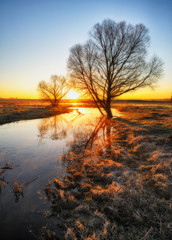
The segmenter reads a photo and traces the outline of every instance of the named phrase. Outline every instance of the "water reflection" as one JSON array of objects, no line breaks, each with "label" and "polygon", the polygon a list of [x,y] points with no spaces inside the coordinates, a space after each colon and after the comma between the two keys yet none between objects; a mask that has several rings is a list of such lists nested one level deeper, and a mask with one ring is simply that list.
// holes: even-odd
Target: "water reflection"
[{"label": "water reflection", "polygon": [[41,120],[40,124],[38,125],[39,135],[40,138],[43,138],[47,136],[48,133],[49,135],[49,137],[53,140],[57,140],[66,138],[67,134],[67,128],[69,124],[65,119],[63,116],[53,116],[55,117],[48,118]]},{"label": "water reflection", "polygon": [[[58,176],[60,178],[67,176],[72,179],[80,179],[80,175],[76,172],[80,170],[83,175],[85,166],[82,159],[71,163],[77,166],[75,171],[70,165],[70,161],[66,162],[57,157],[64,153],[68,154],[75,149],[79,152],[83,149],[88,149],[87,155],[91,149],[97,151],[95,146],[99,146],[99,151],[107,154],[110,145],[111,126],[102,118],[97,110],[92,108],[79,108],[77,110],[67,114],[58,115],[50,118],[36,120],[24,121],[7,125],[0,126],[0,149],[1,167],[8,163],[13,168],[0,176],[2,184],[6,181],[7,183],[5,189],[2,185],[0,197],[1,199],[0,227],[4,230],[1,233],[2,236],[6,236],[10,239],[13,233],[20,240],[20,228],[23,228],[23,234],[28,233],[26,226],[30,226],[35,224],[35,219],[41,218],[40,225],[47,221],[43,216],[43,211],[46,207],[45,203],[39,199],[38,192],[44,193],[44,187],[48,180]],[[19,183],[16,195],[13,190],[15,181]],[[77,182],[73,180],[69,182],[69,188]],[[21,189],[22,183],[25,188]],[[35,214],[42,212],[39,216]],[[105,142],[109,142],[106,147]],[[24,238],[29,239],[29,235]],[[76,154],[70,155],[74,157]],[[66,164],[70,167],[66,168]],[[57,166],[57,160],[59,163]]]},{"label": "water reflection", "polygon": [[110,157],[112,154],[111,133],[113,130],[113,126],[111,120],[101,116],[97,116],[89,126],[83,125],[81,129],[74,134],[73,142],[70,143],[70,147],[68,152],[62,156],[61,162],[66,170],[66,174],[61,178],[58,176],[45,187],[45,191],[49,199],[52,203],[52,214],[58,214],[58,225],[62,231],[57,233],[61,235],[61,239],[69,239],[64,237],[68,235],[68,228],[71,227],[76,230],[69,233],[73,236],[72,240],[76,237],[86,239],[89,232],[90,236],[94,235],[96,231],[103,234],[102,229],[103,230],[108,220],[103,211],[100,214],[100,209],[105,209],[106,203],[111,204],[113,196],[123,190],[119,184],[113,182],[113,178],[111,174],[112,170],[116,168],[121,168],[123,164],[113,161]]},{"label": "water reflection", "polygon": [[[44,119],[41,120],[38,126],[39,135],[38,135],[40,139],[48,138],[52,140],[59,140],[66,139],[70,140],[68,138],[72,137],[73,133],[77,132],[77,130],[81,127],[86,126],[89,121],[89,120],[88,116],[87,116],[78,109],[72,112],[73,113],[67,114],[57,115],[53,117]],[[82,120],[80,119],[81,117],[82,119]]]},{"label": "water reflection", "polygon": [[111,149],[111,133],[113,129],[111,122],[112,121],[102,116],[98,118],[97,118],[92,125],[92,128],[88,129],[83,127],[79,132],[78,130],[74,136],[73,142],[70,143],[70,147],[71,151],[80,152],[81,152],[87,149],[87,150],[91,150],[96,148],[100,148],[98,149],[103,152],[106,151],[106,154],[112,154],[110,153]]},{"label": "water reflection", "polygon": [[[111,135],[112,127],[111,120],[103,116],[95,115],[92,119],[88,118],[87,114],[82,113],[78,108],[74,113],[69,116],[61,115],[41,120],[38,126],[40,142],[41,143],[44,138],[49,138],[52,140],[58,140],[67,139],[67,145],[73,150],[81,151],[84,149],[92,149],[96,145],[101,145],[103,149],[105,149],[107,154],[110,154],[111,148]],[[70,138],[71,132],[72,131],[73,138]]]}]

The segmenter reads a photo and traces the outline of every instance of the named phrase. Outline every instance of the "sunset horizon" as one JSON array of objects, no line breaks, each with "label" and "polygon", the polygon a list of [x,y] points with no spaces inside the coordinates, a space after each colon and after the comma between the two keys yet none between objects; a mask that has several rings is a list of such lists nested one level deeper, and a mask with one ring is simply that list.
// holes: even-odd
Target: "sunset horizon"
[{"label": "sunset horizon", "polygon": [[[39,98],[36,88],[39,81],[43,80],[47,81],[52,74],[68,75],[67,66],[67,61],[70,49],[74,44],[86,42],[88,34],[94,24],[101,22],[105,19],[111,19],[117,22],[125,21],[134,25],[141,23],[145,25],[149,30],[149,34],[151,41],[147,56],[156,55],[161,58],[164,65],[164,69],[163,74],[158,83],[158,85],[154,90],[148,89],[142,89],[122,97],[128,99],[159,99],[170,98],[172,89],[171,52],[172,51],[170,43],[171,39],[170,22],[172,21],[170,11],[170,3],[168,0],[165,4],[158,0],[156,4],[149,1],[140,2],[132,1],[130,5],[126,0],[122,5],[117,1],[106,3],[101,0],[97,6],[95,1],[92,5],[91,11],[88,12],[88,4],[76,1],[74,5],[70,3],[58,3],[58,1],[43,2],[39,0],[35,2],[25,3],[19,0],[15,2],[9,1],[0,3],[1,13],[0,31],[3,33],[0,43],[1,54],[0,61],[1,66],[0,81],[0,98],[28,98],[35,99]],[[66,11],[68,17],[66,18],[60,13]],[[80,16],[80,21],[78,22],[74,15]],[[83,5],[86,10],[83,15]],[[161,19],[158,17],[161,11]],[[47,14],[47,19],[43,17]],[[99,11],[95,10],[98,6]],[[72,11],[75,13],[73,16]]]},{"label": "sunset horizon", "polygon": [[0,0],[0,159],[0,239],[7,240],[145,240],[172,240],[172,65],[172,0],[86,0]]}]

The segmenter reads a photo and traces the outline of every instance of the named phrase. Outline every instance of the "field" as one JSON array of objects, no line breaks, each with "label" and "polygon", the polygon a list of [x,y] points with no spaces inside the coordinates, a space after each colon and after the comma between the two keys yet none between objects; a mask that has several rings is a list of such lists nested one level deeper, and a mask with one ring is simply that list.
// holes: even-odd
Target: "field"
[{"label": "field", "polygon": [[97,239],[101,240],[106,239],[134,240],[139,239],[172,239],[172,111],[170,105],[160,104],[118,104],[114,106],[122,113],[121,117],[117,117],[110,122],[102,118],[100,119],[93,132],[87,133],[80,132],[79,137],[74,142],[70,150],[67,154],[62,156],[62,161],[66,169],[66,174],[61,180],[58,176],[48,183],[45,189],[48,198],[52,205],[50,216],[56,217],[56,222],[58,226],[58,232],[50,226],[43,228],[42,238],[63,239],[84,239],[86,240]]},{"label": "field", "polygon": [[[143,103],[119,102],[113,105],[113,108],[118,110],[119,114],[111,120],[108,120],[104,117],[97,117],[93,124],[90,126],[88,120],[85,128],[82,124],[74,135],[74,139],[68,143],[68,151],[60,155],[56,163],[57,167],[62,165],[65,173],[61,176],[57,175],[48,180],[46,185],[42,185],[41,201],[49,202],[49,207],[45,210],[44,215],[47,218],[46,223],[37,233],[31,232],[31,239],[51,239],[80,240],[107,240],[111,239],[122,240],[168,240],[172,239],[172,107],[170,103]],[[0,119],[4,119],[4,114],[14,114],[13,110],[26,112],[33,108],[36,109],[41,109],[43,105],[35,104],[33,107],[33,103],[29,109],[29,104],[13,106],[9,104],[5,109],[1,107],[1,114]],[[48,123],[47,118],[46,125],[42,126],[44,133],[51,127],[60,129],[60,122],[57,128],[53,122]],[[84,116],[82,113],[83,104],[74,119],[68,122],[71,124]],[[14,185],[14,192],[19,195],[23,190],[20,186]],[[1,187],[3,188],[3,179],[4,169],[1,170]],[[47,110],[47,105],[43,107]],[[63,136],[65,139],[66,133]]]},{"label": "field", "polygon": [[0,100],[0,125],[7,123],[23,120],[37,119],[42,118],[53,116],[57,114],[62,113],[69,112],[69,109],[62,107],[64,108],[58,107],[51,107],[47,102],[39,100],[17,100],[13,99],[15,100]]}]

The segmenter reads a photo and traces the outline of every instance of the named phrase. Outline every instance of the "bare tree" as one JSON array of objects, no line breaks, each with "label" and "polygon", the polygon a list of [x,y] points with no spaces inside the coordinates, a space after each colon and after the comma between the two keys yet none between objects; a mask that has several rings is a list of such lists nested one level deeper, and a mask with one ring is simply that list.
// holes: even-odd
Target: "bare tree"
[{"label": "bare tree", "polygon": [[37,88],[43,98],[44,99],[48,99],[46,100],[50,101],[51,105],[54,106],[58,105],[58,104],[63,97],[69,92],[70,88],[71,87],[66,78],[62,76],[52,75],[50,79],[50,82],[42,81],[40,81]]},{"label": "bare tree", "polygon": [[97,107],[102,114],[106,114],[110,118],[112,117],[111,106],[112,100],[121,95],[139,88],[148,86],[153,87],[156,83],[162,72],[162,61],[156,56],[149,61],[146,60],[147,54],[147,50],[150,40],[148,33],[148,30],[142,23],[135,26],[121,22],[117,23],[111,20],[104,20],[102,24],[96,24],[90,33],[90,39],[83,45],[78,44],[71,48],[68,63],[68,67],[71,78],[75,80],[77,86],[89,94],[94,101]]}]

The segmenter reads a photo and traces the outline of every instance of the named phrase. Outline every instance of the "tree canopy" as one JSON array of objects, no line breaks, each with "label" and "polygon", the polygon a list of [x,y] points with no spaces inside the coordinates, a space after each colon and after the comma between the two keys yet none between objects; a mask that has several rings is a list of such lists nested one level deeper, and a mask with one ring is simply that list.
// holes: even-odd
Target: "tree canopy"
[{"label": "tree canopy", "polygon": [[135,26],[122,22],[116,23],[114,20],[103,20],[102,24],[98,23],[94,26],[90,33],[90,39],[84,44],[78,44],[72,47],[70,51],[70,55],[68,61],[68,69],[71,77],[75,82],[77,86],[91,96],[100,112],[107,115],[110,119],[112,117],[111,106],[112,100],[130,91],[133,91],[139,88],[149,86],[154,87],[162,72],[162,61],[156,56],[152,57],[148,62],[147,57],[147,51],[150,41],[148,30],[142,23]]},{"label": "tree canopy", "polygon": [[69,83],[65,77],[56,75],[52,75],[49,82],[44,81],[40,81],[37,88],[40,93],[40,94],[43,99],[47,99],[51,104],[53,106],[57,106],[60,101],[69,91],[71,87]]}]

